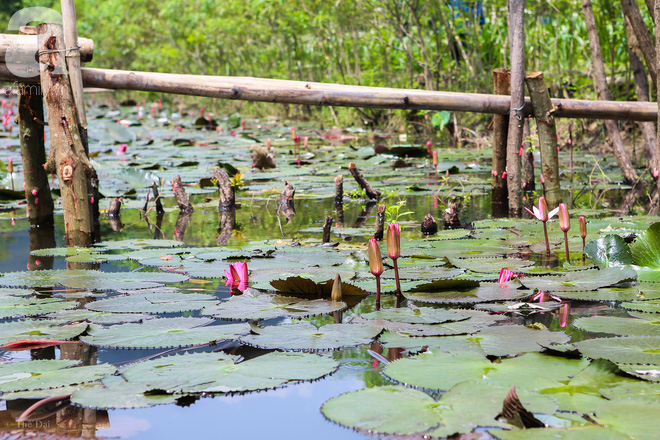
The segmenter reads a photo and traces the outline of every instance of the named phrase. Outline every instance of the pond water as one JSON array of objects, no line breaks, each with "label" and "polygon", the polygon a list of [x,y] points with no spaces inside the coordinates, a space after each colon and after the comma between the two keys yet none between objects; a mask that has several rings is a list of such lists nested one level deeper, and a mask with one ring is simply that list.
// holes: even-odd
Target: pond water
[{"label": "pond water", "polygon": [[[366,325],[393,326],[377,341],[347,343],[311,356],[337,363],[315,380],[297,380],[293,375],[270,389],[230,394],[186,392],[176,402],[144,408],[118,409],[116,402],[101,410],[97,399],[46,407],[23,423],[15,419],[38,399],[9,394],[0,396],[0,430],[48,432],[74,437],[129,438],[166,438],[211,435],[250,438],[382,438],[376,432],[418,435],[438,426],[447,426],[431,436],[442,437],[454,432],[492,439],[487,427],[503,426],[492,417],[476,422],[458,408],[488,402],[493,386],[500,406],[507,389],[516,382],[524,404],[553,429],[598,428],[579,416],[610,402],[605,396],[617,386],[649,385],[640,398],[649,411],[657,410],[658,386],[626,375],[617,367],[651,380],[655,359],[632,362],[636,367],[614,360],[606,367],[583,358],[579,367],[564,365],[581,356],[570,343],[616,335],[648,337],[652,348],[644,352],[657,354],[657,330],[604,332],[608,323],[572,327],[574,320],[597,316],[658,323],[648,315],[632,318],[620,302],[660,297],[654,277],[640,282],[615,272],[631,265],[622,256],[628,244],[598,245],[592,262],[583,260],[576,216],[589,218],[590,241],[614,233],[628,241],[643,233],[655,220],[644,216],[621,218],[615,213],[628,191],[617,184],[617,166],[601,156],[578,154],[574,162],[575,182],[565,185],[564,200],[570,201],[574,225],[569,237],[571,263],[563,253],[563,237],[554,220],[549,222],[552,256],[546,256],[541,225],[531,219],[491,219],[489,149],[443,149],[437,173],[413,145],[387,138],[388,134],[353,130],[330,136],[310,125],[297,130],[311,141],[307,152],[291,143],[289,128],[274,121],[248,121],[244,130],[234,115],[220,121],[223,131],[196,130],[192,118],[158,111],[153,119],[149,109],[92,107],[90,111],[90,150],[101,180],[102,208],[107,209],[110,197],[124,197],[120,221],[101,217],[100,242],[123,244],[90,256],[81,251],[68,256],[29,255],[31,251],[63,246],[62,215],[57,214],[54,232],[30,230],[21,201],[5,200],[0,208],[0,286],[20,287],[22,282],[7,282],[16,272],[30,270],[98,270],[112,274],[107,279],[85,272],[73,283],[59,272],[49,284],[23,284],[36,290],[40,299],[55,297],[78,302],[77,308],[95,310],[93,304],[124,295],[116,289],[129,289],[132,296],[145,296],[132,283],[159,283],[159,277],[182,276],[183,282],[161,282],[187,295],[210,294],[215,304],[242,297],[222,280],[230,263],[247,259],[252,286],[263,293],[248,291],[241,296],[272,294],[271,281],[300,275],[321,283],[341,272],[343,281],[373,293],[376,287],[369,268],[365,243],[373,233],[377,205],[347,196],[358,189],[346,168],[353,161],[384,195],[388,219],[403,226],[401,267],[404,298],[396,304],[416,316],[398,320],[369,315],[377,310],[373,294],[347,310],[301,319],[319,326],[371,317]],[[296,337],[250,343],[228,341],[188,343],[186,348],[119,349],[120,343],[94,343],[103,327],[97,324],[87,329],[86,343],[19,351],[0,351],[2,365],[41,359],[77,359],[87,365],[106,364],[126,368],[138,361],[185,353],[226,353],[238,367],[278,352],[276,348],[308,350],[304,344],[296,347]],[[218,191],[198,180],[210,177],[218,163],[232,164],[243,173],[243,187],[236,194],[241,207],[230,223],[217,211]],[[404,425],[412,400],[425,398],[388,387],[408,384],[427,393],[445,404],[456,413],[434,421],[410,419],[416,430]],[[402,403],[401,416],[382,400],[338,400],[339,409],[327,405],[328,419],[319,410],[331,398],[367,388],[397,393],[391,400]],[[277,170],[252,170],[248,151],[255,139],[263,142],[272,138]],[[478,362],[494,362],[475,377],[452,380],[450,385],[424,382],[429,378],[456,375],[442,366],[455,361],[469,369]],[[180,216],[167,181],[180,174],[196,210],[189,218]],[[482,387],[487,391],[460,396],[460,386],[472,386],[501,366],[519,370],[521,380],[495,379]],[[451,356],[425,370],[409,364],[411,375],[383,371],[397,359]],[[148,185],[161,178],[166,214],[142,211]],[[540,374],[552,376],[540,362],[551,358],[566,375],[533,386],[525,381],[531,365],[539,365]],[[289,223],[276,209],[285,179],[296,188],[295,214]],[[396,309],[391,264],[387,259],[381,311]],[[166,308],[142,319],[207,318],[201,307],[179,313]],[[287,316],[263,318],[252,332],[285,327],[299,320]],[[441,218],[453,201],[458,203],[461,228],[445,229]],[[402,148],[405,163],[392,167],[397,156],[374,153],[374,138],[392,148]],[[594,389],[585,394],[572,388],[584,401],[567,397],[558,388],[571,386],[573,376]],[[332,240],[337,248],[319,248],[323,220],[333,215]],[[439,221],[437,236],[423,237],[418,228],[429,212]],[[16,155],[16,136],[0,136],[0,160]],[[334,178],[343,174],[346,197],[340,212],[334,204]],[[632,429],[628,423],[611,422],[609,406],[599,413],[618,436]],[[518,309],[540,290],[549,292],[537,310]],[[504,286],[496,284],[501,267],[523,275]],[[40,313],[5,314],[0,327]],[[443,286],[420,288],[430,281],[460,279],[454,289]],[[550,410],[530,394],[553,394],[554,409]],[[233,326],[237,321],[217,319],[204,327]],[[366,410],[371,404],[383,403],[382,418]],[[140,393],[140,398],[164,394],[157,386]],[[457,317],[442,320],[433,314],[445,309]],[[130,312],[159,303],[151,297]],[[443,348],[437,340],[443,339],[459,345]],[[532,357],[554,343],[557,350]],[[143,240],[164,239],[163,248]],[[593,177],[596,166],[608,176]],[[105,313],[122,312],[115,303]],[[0,330],[1,343],[13,340]],[[106,393],[115,388],[105,376]],[[653,431],[652,422],[638,439]],[[353,334],[342,332],[341,337],[352,341]],[[6,172],[0,185],[10,186]],[[13,184],[21,188],[20,171]],[[133,390],[120,397],[134,399]],[[539,194],[528,193],[530,204]],[[505,314],[488,314],[504,307]],[[470,358],[477,349],[479,359]],[[568,154],[562,151],[563,166]]]}]

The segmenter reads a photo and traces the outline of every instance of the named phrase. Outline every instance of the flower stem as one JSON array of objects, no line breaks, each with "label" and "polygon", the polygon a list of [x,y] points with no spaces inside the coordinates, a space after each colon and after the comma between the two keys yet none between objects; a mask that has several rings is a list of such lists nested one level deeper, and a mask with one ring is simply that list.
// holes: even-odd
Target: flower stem
[{"label": "flower stem", "polygon": [[395,272],[396,290],[397,295],[402,295],[402,291],[401,291],[399,275],[398,262],[397,264],[398,259],[393,259],[394,271]]},{"label": "flower stem", "polygon": [[381,290],[380,275],[376,276],[377,291],[376,304],[376,309],[379,310],[380,310],[380,302]]},{"label": "flower stem", "polygon": [[546,245],[546,250],[548,257],[550,254],[550,249],[548,235],[546,222],[543,222],[544,233]]},{"label": "flower stem", "polygon": [[568,239],[567,235],[567,231],[564,231],[565,242],[566,258],[567,262],[570,263],[569,250]]}]

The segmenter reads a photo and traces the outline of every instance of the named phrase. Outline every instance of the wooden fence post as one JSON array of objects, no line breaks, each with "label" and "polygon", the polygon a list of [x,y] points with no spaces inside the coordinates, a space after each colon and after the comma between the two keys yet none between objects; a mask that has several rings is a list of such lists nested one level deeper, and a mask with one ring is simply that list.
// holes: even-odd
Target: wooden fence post
[{"label": "wooden fence post", "polygon": [[[44,229],[53,228],[53,212],[54,206],[47,174],[43,166],[46,162],[46,157],[44,141],[44,122],[43,98],[40,85],[19,83],[18,87],[19,97],[18,101],[19,131],[25,190],[27,202],[27,212],[30,224]],[[22,27],[19,32],[25,35],[36,35],[36,27]]]},{"label": "wooden fence post", "polygon": [[[493,117],[493,144],[492,167],[492,196],[491,200],[492,216],[496,218],[501,217],[506,217],[508,210],[507,189],[506,174],[504,174],[506,169],[507,149],[507,135],[509,123],[509,116],[495,114]],[[493,69],[494,89],[494,94],[501,95],[510,95],[510,73],[508,69],[503,68]]]},{"label": "wooden fence post", "polygon": [[544,179],[543,187],[548,206],[553,209],[561,203],[561,198],[559,173],[556,129],[553,114],[553,108],[550,99],[549,93],[542,72],[533,72],[526,76],[526,83],[530,94],[534,116],[537,124],[537,130],[539,138],[539,147],[541,155],[541,172]]},{"label": "wooden fence post", "polygon": [[66,242],[68,246],[89,246],[92,242],[92,226],[87,187],[88,178],[93,174],[93,169],[82,144],[66,66],[64,42],[61,24],[43,23],[37,26],[41,84],[45,100],[49,123],[51,142],[50,154],[46,166],[47,172],[56,173],[59,179],[64,215]]},{"label": "wooden fence post", "polygon": [[511,62],[511,93],[508,136],[507,141],[507,181],[509,205],[509,216],[514,217],[520,217],[522,210],[522,191],[521,162],[519,152],[522,146],[522,139],[524,114],[524,91],[525,59],[524,48],[525,44],[524,33],[524,0],[508,0],[509,16],[509,27]]}]

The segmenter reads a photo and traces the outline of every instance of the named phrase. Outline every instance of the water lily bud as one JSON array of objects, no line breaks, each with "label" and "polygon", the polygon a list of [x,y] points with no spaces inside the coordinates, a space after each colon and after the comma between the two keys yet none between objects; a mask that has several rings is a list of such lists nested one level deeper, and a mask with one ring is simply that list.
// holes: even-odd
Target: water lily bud
[{"label": "water lily bud", "polygon": [[269,151],[271,148],[271,140],[272,139],[268,138],[266,140],[266,147]]},{"label": "water lily bud", "polygon": [[584,239],[587,235],[587,230],[586,219],[583,215],[578,218],[579,223],[580,237]]},{"label": "water lily bud", "polygon": [[13,173],[14,169],[13,164],[13,160],[10,156],[10,158],[8,158],[7,170],[10,174]]},{"label": "water lily bud", "polygon": [[438,155],[437,151],[433,151],[433,157],[432,162],[434,167],[437,167],[438,163]]},{"label": "water lily bud", "polygon": [[570,228],[570,217],[568,211],[567,205],[565,203],[561,203],[559,206],[559,211],[558,215],[559,221],[559,226],[562,231],[567,232]]},{"label": "water lily bud", "polygon": [[392,259],[396,259],[400,257],[400,228],[397,222],[389,224],[387,229],[386,236],[387,249],[388,257]]},{"label": "water lily bud", "polygon": [[380,276],[384,271],[381,253],[378,242],[374,237],[369,240],[368,246],[369,264],[371,273],[375,276]]},{"label": "water lily bud", "polygon": [[241,120],[241,128],[244,132],[246,128],[246,124],[245,120]]},{"label": "water lily bud", "polygon": [[291,136],[292,140],[295,140],[296,136],[296,131],[295,127],[292,126],[290,129],[291,131]]},{"label": "water lily bud", "polygon": [[547,203],[545,199],[542,195],[539,199],[538,204],[538,208],[540,216],[539,220],[543,221],[544,222],[548,221],[549,217]]},{"label": "water lily bud", "polygon": [[335,279],[333,285],[331,293],[331,300],[334,301],[341,301],[342,299],[342,290],[341,279],[339,274],[337,274]]}]

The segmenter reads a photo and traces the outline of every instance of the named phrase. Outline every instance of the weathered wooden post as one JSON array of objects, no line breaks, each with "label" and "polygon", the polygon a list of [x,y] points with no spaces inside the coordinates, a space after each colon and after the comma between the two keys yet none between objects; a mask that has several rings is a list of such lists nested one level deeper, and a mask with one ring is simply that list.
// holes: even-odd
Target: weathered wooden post
[{"label": "weathered wooden post", "polygon": [[526,76],[526,83],[530,94],[534,116],[537,124],[537,130],[539,138],[539,145],[541,156],[541,171],[543,178],[543,186],[548,206],[553,209],[561,203],[557,142],[557,136],[553,113],[553,108],[543,74],[542,72],[533,72]]},{"label": "weathered wooden post", "polygon": [[525,44],[524,31],[524,0],[508,0],[509,18],[509,33],[511,60],[511,93],[508,134],[507,141],[507,184],[509,204],[509,216],[518,217],[522,214],[522,186],[520,152],[522,145],[523,122],[524,96],[525,58],[524,49]]},{"label": "weathered wooden post", "polygon": [[50,130],[51,146],[49,157],[45,166],[47,172],[56,173],[59,180],[64,213],[65,235],[67,246],[89,246],[92,242],[92,226],[87,187],[87,182],[93,172],[93,168],[84,149],[78,127],[77,117],[66,67],[64,42],[61,24],[43,23],[37,26],[41,85],[46,104]]},{"label": "weathered wooden post", "polygon": [[[31,225],[44,229],[53,229],[53,211],[54,207],[47,174],[44,168],[46,157],[44,141],[44,120],[43,99],[40,85],[34,84],[18,83],[19,98],[18,103],[19,131],[26,199],[27,199],[27,213]],[[24,35],[36,35],[36,27],[22,27],[19,32]]]},{"label": "weathered wooden post", "polygon": [[[506,217],[508,210],[506,172],[507,146],[507,135],[509,123],[509,115],[495,115],[493,117],[493,143],[492,166],[492,196],[491,200],[492,214],[493,218]],[[510,95],[510,73],[508,69],[503,68],[493,69],[494,89],[494,94],[501,95]]]}]

